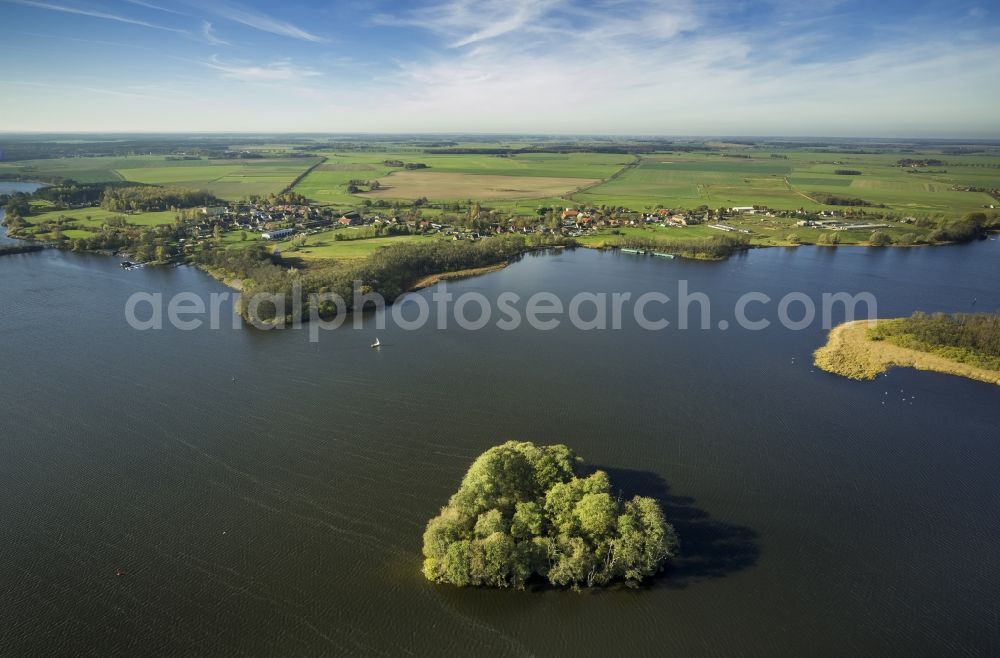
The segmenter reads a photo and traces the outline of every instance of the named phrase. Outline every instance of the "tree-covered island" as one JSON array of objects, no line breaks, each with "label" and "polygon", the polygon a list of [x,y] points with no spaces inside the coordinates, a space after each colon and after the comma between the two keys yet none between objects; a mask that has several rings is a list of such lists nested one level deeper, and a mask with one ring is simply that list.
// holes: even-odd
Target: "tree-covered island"
[{"label": "tree-covered island", "polygon": [[530,442],[509,441],[484,452],[471,465],[460,486],[439,515],[429,521],[424,536],[423,574],[431,581],[462,586],[522,587],[533,577],[544,578],[554,585],[578,588],[606,585],[615,581],[636,583],[659,572],[678,549],[678,538],[655,499],[637,496],[627,501],[614,494],[607,474],[599,470],[583,476],[579,469],[580,459],[565,445],[538,446]]}]

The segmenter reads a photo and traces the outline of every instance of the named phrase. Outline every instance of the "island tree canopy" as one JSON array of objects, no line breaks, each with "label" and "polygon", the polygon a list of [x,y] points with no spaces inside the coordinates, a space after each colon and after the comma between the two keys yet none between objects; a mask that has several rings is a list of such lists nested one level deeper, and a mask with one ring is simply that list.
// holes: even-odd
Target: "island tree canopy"
[{"label": "island tree canopy", "polygon": [[424,575],[432,581],[463,586],[521,587],[534,574],[548,579],[552,584],[572,587],[603,585],[615,580],[637,582],[660,571],[666,560],[675,554],[678,542],[673,527],[667,522],[656,500],[637,496],[627,502],[613,495],[607,474],[599,470],[583,478],[577,473],[578,457],[565,445],[537,446],[530,442],[510,441],[485,451],[470,467],[459,488],[439,515],[430,520],[424,534]]}]

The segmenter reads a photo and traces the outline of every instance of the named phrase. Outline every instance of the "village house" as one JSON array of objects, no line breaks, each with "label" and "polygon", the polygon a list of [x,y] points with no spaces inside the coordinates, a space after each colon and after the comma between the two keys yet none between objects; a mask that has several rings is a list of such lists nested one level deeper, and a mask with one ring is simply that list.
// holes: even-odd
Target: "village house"
[{"label": "village house", "polygon": [[204,216],[209,217],[215,217],[223,215],[228,209],[224,206],[208,206],[199,208],[200,213]]}]

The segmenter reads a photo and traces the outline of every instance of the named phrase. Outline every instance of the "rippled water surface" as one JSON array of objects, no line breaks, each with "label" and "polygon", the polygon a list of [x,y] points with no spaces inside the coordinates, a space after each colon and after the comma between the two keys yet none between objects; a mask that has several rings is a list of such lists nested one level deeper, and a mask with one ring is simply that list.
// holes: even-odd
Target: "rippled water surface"
[{"label": "rippled water surface", "polygon": [[[220,284],[189,268],[122,271],[114,259],[49,251],[0,258],[0,584],[0,654],[320,654],[333,652],[660,655],[997,655],[1000,651],[1000,388],[943,375],[900,370],[871,383],[850,382],[812,369],[810,354],[823,340],[824,330],[641,331],[628,319],[621,331],[531,330],[377,330],[372,316],[362,329],[327,332],[313,345],[304,332],[230,329],[134,332],[123,320],[123,303],[132,292],[226,292]],[[626,492],[659,496],[682,538],[684,555],[664,578],[638,590],[505,592],[431,586],[419,575],[422,526],[452,494],[469,463],[482,449],[509,438],[568,443]],[[829,249],[759,250],[723,263],[665,261],[583,250],[527,258],[498,273],[451,284],[452,292],[553,291],[566,299],[580,291],[674,291],[680,278],[712,298],[713,325],[745,291],[761,290],[776,300],[787,292],[873,291],[883,316],[930,310],[1000,309],[1000,241],[958,247],[902,250]],[[368,348],[376,335],[386,347]]]}]

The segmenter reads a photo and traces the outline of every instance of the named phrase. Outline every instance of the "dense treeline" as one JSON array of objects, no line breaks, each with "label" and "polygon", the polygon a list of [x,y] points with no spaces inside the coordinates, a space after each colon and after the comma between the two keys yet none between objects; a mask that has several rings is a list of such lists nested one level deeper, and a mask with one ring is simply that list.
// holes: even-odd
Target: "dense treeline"
[{"label": "dense treeline", "polygon": [[832,195],[829,195],[818,198],[817,202],[825,205],[842,206],[859,206],[870,207],[874,205],[870,202],[859,198],[850,198],[840,197]]},{"label": "dense treeline", "polygon": [[558,143],[542,146],[518,147],[457,147],[426,149],[426,153],[447,154],[471,154],[509,156],[534,153],[603,153],[629,155],[639,153],[653,153],[665,151],[691,152],[696,151],[712,151],[710,147],[698,145],[654,141],[617,144],[584,144]]},{"label": "dense treeline", "polygon": [[966,242],[976,239],[980,239],[986,236],[987,231],[1000,229],[1000,213],[973,212],[958,220],[946,220],[938,222],[927,236],[928,242]]},{"label": "dense treeline", "polygon": [[883,340],[908,348],[939,354],[951,359],[989,369],[1000,370],[1000,315],[989,313],[957,313],[953,314],[937,313],[929,314],[918,312],[907,318],[882,321],[867,332],[871,340]]},{"label": "dense treeline", "polygon": [[735,253],[749,248],[749,242],[746,238],[726,235],[720,235],[701,239],[691,240],[673,240],[634,236],[622,236],[610,246],[652,250],[694,258],[701,258],[724,259]]},{"label": "dense treeline", "polygon": [[[213,153],[229,153],[232,145],[237,144],[244,148],[254,145],[266,145],[273,140],[253,135],[242,135],[235,141],[232,135],[202,135],[189,137],[177,136],[129,135],[115,134],[109,135],[91,134],[87,136],[90,141],[80,139],[81,134],[67,133],[63,134],[47,134],[43,140],[37,135],[3,135],[0,139],[0,159],[10,161],[72,157],[83,157],[149,155],[189,156]],[[312,140],[302,136],[285,135],[282,140],[293,142]]]},{"label": "dense treeline", "polygon": [[166,262],[178,256],[177,242],[185,236],[185,229],[180,226],[167,226],[141,227],[127,224],[124,217],[113,220],[87,238],[63,239],[58,227],[54,230],[56,241],[75,251],[127,251],[133,259],[142,262]]},{"label": "dense treeline", "polygon": [[6,198],[4,205],[4,211],[8,222],[11,218],[18,217],[24,217],[29,215],[31,210],[30,205],[30,196],[22,192],[18,192]]},{"label": "dense treeline", "polygon": [[38,189],[33,193],[34,198],[47,200],[59,205],[68,206],[90,204],[100,202],[106,190],[110,188],[121,187],[131,187],[136,184],[130,182],[94,183],[83,184],[70,181]]},{"label": "dense treeline", "polygon": [[264,244],[255,244],[242,249],[217,249],[207,248],[195,254],[192,259],[194,263],[210,271],[224,279],[248,279],[247,289],[279,291],[288,290],[294,277],[289,270],[274,263],[271,255]]},{"label": "dense treeline", "polygon": [[101,199],[101,208],[116,212],[149,211],[162,211],[177,208],[188,208],[200,206],[225,204],[208,191],[174,187],[140,186],[128,186],[126,187],[107,187]]},{"label": "dense treeline", "polygon": [[627,502],[613,495],[607,474],[600,470],[582,478],[577,471],[578,457],[565,445],[537,446],[532,443],[511,441],[486,451],[471,465],[458,490],[437,516],[429,521],[423,537],[423,574],[431,581],[462,586],[521,587],[533,576],[545,577],[553,586],[602,586],[618,579],[635,583],[660,571],[667,559],[675,555],[679,541],[656,500],[637,496]]},{"label": "dense treeline", "polygon": [[844,175],[853,176],[862,175],[862,172],[860,170],[850,169],[838,169],[833,172],[837,175]]}]

